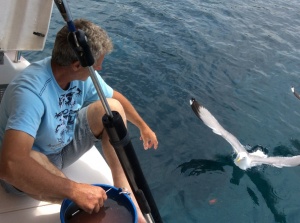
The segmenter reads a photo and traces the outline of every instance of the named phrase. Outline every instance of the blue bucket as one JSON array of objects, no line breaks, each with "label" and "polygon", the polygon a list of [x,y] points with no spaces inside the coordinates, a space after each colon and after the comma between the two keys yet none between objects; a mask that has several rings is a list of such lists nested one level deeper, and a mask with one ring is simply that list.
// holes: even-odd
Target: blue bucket
[{"label": "blue bucket", "polygon": [[89,214],[80,209],[75,203],[68,199],[65,199],[62,203],[60,213],[60,217],[61,223],[75,223],[79,222],[90,223],[112,223],[110,222],[119,223],[137,223],[137,214],[135,206],[131,199],[127,194],[122,192],[122,189],[113,186],[102,184],[96,184],[93,186],[98,186],[103,188],[107,193],[107,200],[105,201],[103,206],[98,213]]}]

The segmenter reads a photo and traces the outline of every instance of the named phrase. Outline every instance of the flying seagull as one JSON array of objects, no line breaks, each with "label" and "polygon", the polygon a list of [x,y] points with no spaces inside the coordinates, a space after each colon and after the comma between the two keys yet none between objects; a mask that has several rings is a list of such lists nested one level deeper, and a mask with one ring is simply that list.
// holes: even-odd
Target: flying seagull
[{"label": "flying seagull", "polygon": [[198,118],[200,118],[204,123],[206,125],[211,128],[214,133],[219,135],[223,137],[227,141],[230,143],[234,150],[237,155],[234,162],[240,169],[245,170],[252,167],[257,166],[264,164],[271,165],[279,168],[284,167],[291,167],[300,165],[300,156],[284,157],[268,157],[263,151],[259,150],[252,152],[248,152],[235,136],[223,128],[213,115],[204,107],[200,104],[193,98],[189,101],[192,109]]},{"label": "flying seagull", "polygon": [[299,99],[300,99],[300,97],[299,93],[295,91],[294,87],[291,87],[291,90],[295,96]]}]

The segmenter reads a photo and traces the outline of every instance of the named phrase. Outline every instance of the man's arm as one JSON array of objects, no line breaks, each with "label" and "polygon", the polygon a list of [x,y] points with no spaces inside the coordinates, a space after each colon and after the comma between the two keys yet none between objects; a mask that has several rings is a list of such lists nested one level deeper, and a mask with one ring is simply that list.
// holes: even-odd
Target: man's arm
[{"label": "man's arm", "polygon": [[153,146],[156,150],[158,146],[158,141],[156,136],[155,134],[140,116],[133,106],[129,101],[127,98],[117,91],[114,90],[113,94],[113,98],[119,101],[122,105],[124,109],[126,116],[127,120],[134,124],[136,126],[140,129],[141,136],[141,140],[143,140],[144,148],[145,149],[151,148]]},{"label": "man's arm", "polygon": [[80,184],[63,177],[53,174],[30,156],[32,146],[34,141],[33,137],[24,132],[15,130],[7,130],[5,133],[2,145],[2,150],[0,158],[0,177],[17,188],[36,198],[41,198],[41,200],[50,200],[52,199],[61,200],[65,198],[69,198],[79,205],[82,209],[90,213],[94,211],[97,212],[103,204],[103,202],[106,198],[105,191],[99,187],[95,187],[87,184]]}]

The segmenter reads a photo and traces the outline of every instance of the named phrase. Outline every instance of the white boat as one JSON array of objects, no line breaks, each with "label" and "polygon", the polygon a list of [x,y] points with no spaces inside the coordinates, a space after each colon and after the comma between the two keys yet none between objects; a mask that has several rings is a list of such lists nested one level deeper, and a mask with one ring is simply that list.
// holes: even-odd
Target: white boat
[{"label": "white boat", "polygon": [[[15,76],[19,72],[31,63],[21,56],[19,52],[24,51],[33,51],[43,50],[49,27],[54,0],[0,0],[0,85],[0,100],[7,85]],[[1,186],[0,188],[0,223],[15,223],[19,222],[32,223],[48,223],[60,222],[60,205],[35,200],[26,196],[19,197],[15,195],[7,194]],[[95,146],[90,151],[85,154],[76,162],[67,168],[63,170],[67,177],[75,181],[93,184],[106,184],[113,185],[111,172],[107,164]]]}]

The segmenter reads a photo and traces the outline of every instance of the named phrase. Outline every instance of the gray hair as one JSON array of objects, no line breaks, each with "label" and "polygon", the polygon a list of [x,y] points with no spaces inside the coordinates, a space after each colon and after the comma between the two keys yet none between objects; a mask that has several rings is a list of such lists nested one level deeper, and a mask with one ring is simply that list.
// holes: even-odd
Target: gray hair
[{"label": "gray hair", "polygon": [[[93,56],[96,61],[101,55],[109,54],[113,50],[113,45],[111,40],[105,30],[91,22],[87,20],[83,19],[77,19],[73,21],[76,29],[80,29],[85,32],[88,40],[88,45],[89,45]],[[52,51],[52,60],[56,63],[61,66],[67,66],[72,64],[73,62],[78,61],[77,57],[74,51],[71,47],[68,42],[67,37],[69,33],[67,25],[58,32],[55,40],[54,47]]]}]

